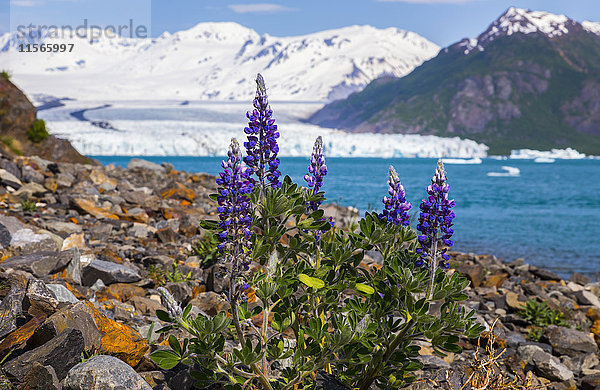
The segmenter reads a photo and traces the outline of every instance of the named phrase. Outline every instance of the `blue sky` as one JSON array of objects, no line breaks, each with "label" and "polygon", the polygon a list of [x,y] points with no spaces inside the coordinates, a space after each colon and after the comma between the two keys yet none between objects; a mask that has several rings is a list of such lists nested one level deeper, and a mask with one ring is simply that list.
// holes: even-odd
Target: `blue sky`
[{"label": "blue sky", "polygon": [[416,32],[442,46],[448,45],[465,37],[475,36],[483,30],[508,7],[514,6],[565,14],[579,21],[585,20],[600,21],[600,0],[366,0],[262,0],[256,1],[236,0],[0,0],[0,33],[6,32],[12,24],[13,28],[19,24],[61,24],[80,25],[84,19],[102,26],[127,23],[130,18],[137,24],[143,24],[149,27],[153,36],[157,36],[166,30],[172,32],[189,28],[200,22],[217,21],[233,21],[254,29],[260,33],[266,33],[277,36],[298,35],[356,24],[369,24],[380,28],[396,27]]}]

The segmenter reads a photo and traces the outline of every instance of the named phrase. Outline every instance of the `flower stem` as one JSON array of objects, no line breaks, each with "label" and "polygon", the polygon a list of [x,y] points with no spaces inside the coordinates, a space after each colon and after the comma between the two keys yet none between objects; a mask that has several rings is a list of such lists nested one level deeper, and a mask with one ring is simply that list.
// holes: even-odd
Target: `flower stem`
[{"label": "flower stem", "polygon": [[427,299],[432,301],[433,296],[434,284],[435,274],[437,270],[437,246],[438,242],[437,237],[437,232],[433,237],[433,248],[431,256],[431,265],[430,269],[431,269],[428,288],[427,293]]}]

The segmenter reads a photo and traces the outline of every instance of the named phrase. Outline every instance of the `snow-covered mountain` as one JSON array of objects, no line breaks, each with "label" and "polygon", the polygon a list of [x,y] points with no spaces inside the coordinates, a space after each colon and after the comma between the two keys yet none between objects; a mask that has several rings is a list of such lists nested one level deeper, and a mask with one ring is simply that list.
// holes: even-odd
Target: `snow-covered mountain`
[{"label": "snow-covered mountain", "polygon": [[[253,30],[235,23],[202,23],[190,29],[172,34],[166,32],[158,38],[150,39],[112,38],[89,39],[68,34],[59,38],[62,32],[47,32],[44,37],[23,41],[14,33],[0,36],[0,64],[10,70],[16,83],[31,97],[41,94],[80,99],[130,100],[134,99],[247,100],[253,97],[255,73],[260,72],[265,76],[270,95],[274,100],[321,101],[340,99],[355,91],[359,90],[372,80],[383,75],[403,76],[425,61],[436,55],[439,50],[438,46],[417,34],[395,28],[379,29],[369,26],[355,26],[292,37],[276,37],[266,34],[260,35]],[[34,43],[74,43],[72,53],[19,53],[19,44]]]},{"label": "snow-covered mountain", "polygon": [[600,35],[600,23],[585,21],[580,23],[564,15],[553,14],[545,11],[534,11],[526,9],[511,7],[499,18],[490,25],[487,30],[482,33],[476,38],[466,39],[462,40],[459,44],[466,47],[464,52],[465,56],[475,49],[482,51],[490,44],[498,38],[508,36],[519,33],[524,34],[542,33],[549,38],[559,37],[569,33],[572,29],[582,28],[595,34]]}]

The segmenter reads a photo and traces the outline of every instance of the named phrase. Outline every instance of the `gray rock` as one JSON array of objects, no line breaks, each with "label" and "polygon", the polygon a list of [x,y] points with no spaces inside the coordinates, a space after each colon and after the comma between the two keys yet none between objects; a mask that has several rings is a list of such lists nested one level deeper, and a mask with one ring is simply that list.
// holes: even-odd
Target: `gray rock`
[{"label": "gray rock", "polygon": [[26,228],[14,232],[11,239],[10,246],[18,250],[23,254],[28,254],[43,251],[55,251],[59,249],[56,243],[49,234],[39,234],[35,233],[30,229]]},{"label": "gray rock", "polygon": [[61,387],[55,371],[53,367],[48,365],[44,366],[38,362],[34,362],[30,371],[25,377],[22,385],[19,389],[24,390],[60,390]]},{"label": "gray rock", "polygon": [[536,276],[543,280],[547,280],[560,281],[562,278],[555,273],[551,271],[545,269],[533,267],[530,267],[530,272]]},{"label": "gray rock", "polygon": [[17,321],[24,314],[23,302],[25,295],[25,291],[23,288],[13,287],[2,301],[0,305],[0,339],[17,329]]},{"label": "gray rock", "polygon": [[27,183],[21,187],[18,191],[16,191],[13,195],[20,197],[22,199],[26,200],[34,196],[40,196],[49,191],[46,188],[39,184],[35,183]]},{"label": "gray rock", "polygon": [[74,176],[69,173],[61,172],[56,177],[56,181],[59,189],[60,188],[68,188],[72,187],[76,179]]},{"label": "gray rock", "polygon": [[508,347],[515,348],[526,343],[525,339],[520,333],[516,332],[512,332],[507,335],[506,334],[505,340],[507,344]]},{"label": "gray rock", "polygon": [[1,224],[0,225],[0,248],[7,248],[10,244],[12,236],[8,228]]},{"label": "gray rock", "polygon": [[582,285],[582,286],[587,284],[591,282],[591,280],[588,276],[575,272],[570,276],[569,281]]},{"label": "gray rock", "polygon": [[573,329],[552,325],[551,325],[546,328],[545,335],[548,339],[550,344],[553,348],[554,352],[558,354],[563,354],[571,357],[575,357],[582,353],[598,353],[598,347],[593,339],[589,334]]},{"label": "gray rock", "polygon": [[95,260],[82,270],[82,285],[90,286],[97,281],[96,280],[100,279],[107,285],[114,283],[132,283],[141,280],[141,277],[137,271],[123,265],[101,260]]},{"label": "gray rock", "polygon": [[82,281],[81,277],[82,273],[82,269],[81,258],[80,254],[79,249],[75,247],[72,249],[73,255],[72,259],[68,264],[65,270],[65,278],[71,282],[81,285]]},{"label": "gray rock", "polygon": [[22,180],[25,182],[31,182],[39,184],[43,184],[45,179],[44,175],[39,172],[30,166],[26,165],[25,164],[22,168]]},{"label": "gray rock", "polygon": [[192,297],[193,292],[191,286],[186,282],[169,282],[165,286],[171,293],[178,303],[179,302],[184,308]]},{"label": "gray rock", "polygon": [[75,329],[81,332],[84,342],[85,349],[88,350],[101,347],[101,339],[102,335],[97,326],[95,320],[93,310],[86,301],[82,301],[70,306],[66,307],[58,311],[45,320],[41,326],[37,328],[28,342],[29,347],[36,347],[41,346],[53,339],[67,329]]},{"label": "gray rock", "polygon": [[420,359],[423,364],[425,369],[429,370],[430,369],[450,368],[450,364],[441,358],[437,356],[429,355],[423,355],[418,358]]},{"label": "gray rock", "polygon": [[6,227],[11,234],[11,235],[15,233],[17,231],[25,228],[25,225],[19,220],[17,218],[2,214],[0,214],[0,224],[1,224]]},{"label": "gray rock", "polygon": [[22,178],[21,170],[20,170],[17,164],[10,160],[2,158],[0,158],[0,168],[5,170],[7,171],[19,179],[23,179]]},{"label": "gray rock", "polygon": [[149,256],[142,258],[142,260],[143,264],[147,267],[152,266],[150,265],[165,267],[169,267],[173,264],[174,260],[171,258],[167,256],[161,255],[155,255],[153,256]]},{"label": "gray rock", "polygon": [[59,335],[38,348],[28,351],[16,358],[6,363],[2,368],[9,379],[22,383],[26,375],[32,368],[34,362],[38,362],[45,366],[49,365],[53,367],[59,380],[64,379],[70,369],[78,363],[81,358],[81,354],[84,350],[84,340],[81,331],[74,329],[67,329]]},{"label": "gray rock", "polygon": [[586,290],[580,290],[582,291],[578,291],[573,294],[576,298],[578,303],[582,305],[590,305],[594,306],[599,309],[600,309],[600,299],[595,295],[591,292]]},{"label": "gray rock", "polygon": [[47,276],[56,272],[65,267],[72,258],[73,254],[72,251],[54,252],[43,251],[9,258],[0,263],[0,269],[5,270],[11,268],[28,272],[39,278]]},{"label": "gray rock", "polygon": [[47,284],[46,287],[53,292],[58,302],[61,303],[65,302],[68,303],[78,303],[79,301],[71,291],[61,284]]},{"label": "gray rock", "polygon": [[164,173],[165,172],[165,168],[158,164],[146,160],[134,158],[132,159],[131,159],[128,165],[128,169],[143,169],[155,171],[160,173]]},{"label": "gray rock", "polygon": [[0,183],[6,186],[10,186],[16,189],[20,188],[23,184],[18,178],[6,170],[0,168]]},{"label": "gray rock", "polygon": [[560,362],[559,359],[542,350],[540,347],[532,345],[527,345],[519,347],[518,351],[522,359],[529,364],[535,367],[538,374],[543,377],[555,381],[559,381],[563,382],[572,380],[574,376],[573,372]]},{"label": "gray rock", "polygon": [[29,306],[28,311],[30,314],[35,316],[39,314],[48,315],[54,312],[58,305],[58,301],[53,292],[49,289],[47,287],[43,281],[38,279],[35,279],[30,281],[27,287],[25,298]]},{"label": "gray rock", "polygon": [[82,232],[82,227],[73,223],[69,222],[57,221],[49,221],[45,223],[46,229],[53,231],[59,234],[63,234],[65,236],[73,234]]},{"label": "gray rock", "polygon": [[117,358],[105,355],[98,355],[85,362],[78,364],[70,370],[67,376],[63,382],[63,390],[151,390],[150,386],[135,370],[125,363]]}]

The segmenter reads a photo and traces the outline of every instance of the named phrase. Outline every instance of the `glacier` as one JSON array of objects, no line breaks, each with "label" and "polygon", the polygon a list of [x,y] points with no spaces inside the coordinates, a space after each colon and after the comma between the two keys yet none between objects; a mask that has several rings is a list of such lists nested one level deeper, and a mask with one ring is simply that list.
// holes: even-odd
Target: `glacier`
[{"label": "glacier", "polygon": [[[150,106],[147,102],[115,103],[98,109],[99,101],[85,105],[80,102],[67,102],[64,107],[40,111],[38,115],[46,121],[49,131],[56,136],[68,139],[78,151],[85,155],[162,156],[225,156],[231,138],[236,137],[241,143],[246,138],[243,129],[246,124],[245,112],[250,108],[249,104],[237,103],[233,104],[193,103],[183,106],[167,102],[158,102]],[[316,136],[322,135],[326,154],[330,157],[418,157],[483,158],[487,156],[488,146],[469,140],[431,136],[392,134],[350,133],[303,123],[300,119],[323,105],[308,103],[274,103],[272,105],[280,133],[280,155],[285,157],[310,156]],[[84,121],[75,119],[72,113],[87,109],[91,110],[83,112]]]}]

